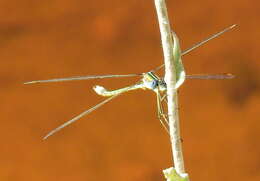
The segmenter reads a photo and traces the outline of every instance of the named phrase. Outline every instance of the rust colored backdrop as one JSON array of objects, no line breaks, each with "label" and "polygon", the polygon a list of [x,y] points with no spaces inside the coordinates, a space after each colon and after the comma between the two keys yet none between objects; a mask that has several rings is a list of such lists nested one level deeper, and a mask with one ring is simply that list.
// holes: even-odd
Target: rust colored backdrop
[{"label": "rust colored backdrop", "polygon": [[[22,85],[25,81],[82,75],[139,73],[148,71],[163,63],[159,30],[153,1],[130,0],[126,1],[113,0],[109,1],[57,0],[50,1],[18,0],[1,0],[0,5],[0,59],[1,123],[0,138],[1,142],[0,161],[0,180],[5,181],[21,181],[25,180],[46,181],[58,180],[97,181],[101,180],[126,181],[151,181],[164,180],[161,170],[171,166],[171,152],[168,136],[157,119],[155,94],[148,91],[134,91],[121,96],[51,137],[45,141],[40,140],[46,133],[74,116],[96,104],[104,99],[93,92],[92,86],[99,84],[111,88],[118,88],[134,83],[138,78],[109,79],[28,85]],[[234,180],[239,181],[246,180],[259,181],[260,157],[259,135],[260,137],[259,98],[259,41],[260,37],[259,12],[259,1],[233,0],[216,2],[211,0],[189,1],[168,0],[168,9],[172,26],[179,37],[182,49],[186,49],[195,43],[233,24],[239,24],[235,29],[184,56],[183,59],[187,74],[206,73],[234,73],[237,77],[233,80],[187,80],[181,88],[179,93],[181,130],[186,168],[191,180],[204,181]]]}]

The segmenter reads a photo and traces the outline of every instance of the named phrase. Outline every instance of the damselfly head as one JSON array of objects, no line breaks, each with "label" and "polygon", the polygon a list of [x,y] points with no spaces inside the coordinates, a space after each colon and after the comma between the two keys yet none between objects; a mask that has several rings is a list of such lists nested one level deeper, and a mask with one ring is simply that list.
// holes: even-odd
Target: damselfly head
[{"label": "damselfly head", "polygon": [[166,85],[164,81],[159,78],[161,77],[158,77],[155,73],[151,72],[146,72],[148,73],[144,74],[142,79],[144,87],[151,90],[156,91],[165,91],[166,89]]}]

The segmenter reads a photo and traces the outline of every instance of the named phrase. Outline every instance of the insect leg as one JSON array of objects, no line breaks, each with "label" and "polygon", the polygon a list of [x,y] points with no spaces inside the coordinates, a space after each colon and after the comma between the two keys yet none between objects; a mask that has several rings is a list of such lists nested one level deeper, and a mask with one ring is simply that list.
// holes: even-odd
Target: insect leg
[{"label": "insect leg", "polygon": [[162,96],[161,101],[166,101],[164,102],[168,103],[167,100],[167,93],[166,93]]},{"label": "insect leg", "polygon": [[[163,108],[161,102],[161,96],[159,90],[159,89],[156,90],[157,104],[157,115],[160,122],[168,134],[169,134],[168,127],[168,121],[163,111]],[[166,126],[165,124],[166,122]]]}]

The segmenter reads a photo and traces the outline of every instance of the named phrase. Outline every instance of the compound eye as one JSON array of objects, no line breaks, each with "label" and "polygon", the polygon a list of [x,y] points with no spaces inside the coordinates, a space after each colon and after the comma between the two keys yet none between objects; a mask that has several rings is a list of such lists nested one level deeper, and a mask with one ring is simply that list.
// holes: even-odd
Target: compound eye
[{"label": "compound eye", "polygon": [[151,83],[152,90],[153,89],[155,89],[157,87],[158,83],[156,80],[153,80]]}]

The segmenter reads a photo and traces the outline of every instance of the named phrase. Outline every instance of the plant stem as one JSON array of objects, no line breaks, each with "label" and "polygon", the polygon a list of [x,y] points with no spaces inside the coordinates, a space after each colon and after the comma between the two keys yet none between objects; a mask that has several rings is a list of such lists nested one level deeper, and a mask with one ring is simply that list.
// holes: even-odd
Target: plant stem
[{"label": "plant stem", "polygon": [[170,137],[172,149],[173,159],[175,167],[177,173],[181,174],[185,173],[183,157],[182,150],[180,134],[179,124],[178,105],[176,85],[176,67],[174,66],[173,43],[170,25],[168,17],[166,4],[164,0],[154,0],[158,18],[161,36],[163,52],[164,56],[165,68],[165,79],[167,86],[168,111],[169,127]]}]

